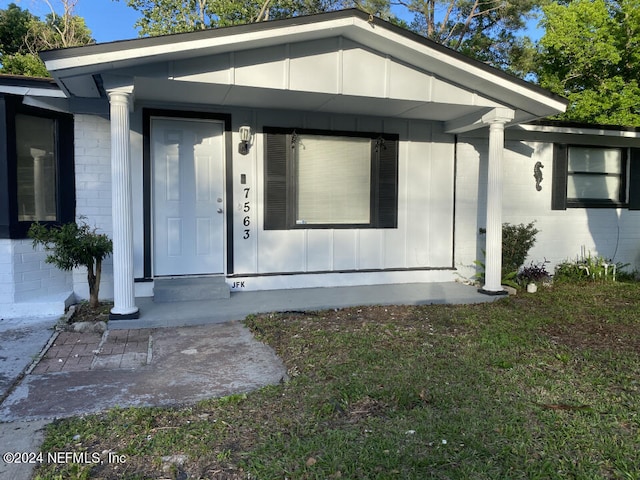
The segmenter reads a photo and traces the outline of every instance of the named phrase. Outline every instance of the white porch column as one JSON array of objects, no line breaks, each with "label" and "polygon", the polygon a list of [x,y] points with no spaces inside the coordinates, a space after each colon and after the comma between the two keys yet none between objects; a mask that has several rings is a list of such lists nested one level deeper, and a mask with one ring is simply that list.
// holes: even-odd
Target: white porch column
[{"label": "white porch column", "polygon": [[488,170],[486,216],[486,246],[485,269],[485,283],[480,291],[492,295],[506,294],[501,285],[502,249],[502,206],[503,184],[504,130],[506,124],[514,118],[514,111],[504,108],[498,108],[485,115],[482,119],[484,123],[488,123],[490,128],[489,135]]},{"label": "white porch column", "polygon": [[111,311],[110,317],[116,319],[139,318],[139,311],[135,304],[134,289],[132,195],[131,178],[130,143],[130,125],[129,121],[132,87],[108,90],[110,106],[111,154],[112,184],[113,255],[114,287],[114,306]]}]

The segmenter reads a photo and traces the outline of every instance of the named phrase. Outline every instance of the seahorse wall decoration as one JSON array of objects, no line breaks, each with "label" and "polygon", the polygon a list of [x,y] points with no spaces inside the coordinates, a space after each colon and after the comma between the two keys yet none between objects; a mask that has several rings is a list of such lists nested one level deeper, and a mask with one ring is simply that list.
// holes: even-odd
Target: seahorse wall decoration
[{"label": "seahorse wall decoration", "polygon": [[541,183],[543,179],[542,170],[545,166],[539,161],[535,163],[534,170],[534,175],[533,175],[536,181],[536,190],[541,192],[542,188]]}]

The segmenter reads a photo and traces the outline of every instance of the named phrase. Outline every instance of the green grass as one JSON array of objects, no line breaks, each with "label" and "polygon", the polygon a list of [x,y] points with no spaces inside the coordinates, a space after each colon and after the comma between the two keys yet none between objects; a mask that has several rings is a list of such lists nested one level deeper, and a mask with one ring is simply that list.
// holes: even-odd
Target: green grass
[{"label": "green grass", "polygon": [[[304,314],[251,316],[246,322],[259,339],[272,346],[289,367],[290,382],[251,393],[207,401],[182,409],[115,409],[103,414],[54,422],[47,430],[43,451],[112,452],[128,456],[125,464],[42,466],[36,478],[127,478],[378,479],[639,479],[640,471],[640,284],[616,284],[564,285],[490,304],[464,306],[368,307]],[[181,461],[164,458],[181,455]]]}]

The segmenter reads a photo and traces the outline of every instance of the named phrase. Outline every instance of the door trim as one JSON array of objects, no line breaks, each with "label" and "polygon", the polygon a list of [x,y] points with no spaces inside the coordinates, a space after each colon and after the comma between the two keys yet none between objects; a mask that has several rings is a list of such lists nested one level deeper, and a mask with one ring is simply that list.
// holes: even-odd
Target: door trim
[{"label": "door trim", "polygon": [[152,183],[151,134],[151,117],[179,118],[222,121],[224,134],[224,151],[225,177],[224,181],[225,191],[226,237],[226,275],[234,274],[233,253],[233,187],[231,115],[218,113],[148,108],[143,108],[142,112],[143,118],[143,211],[144,249],[143,272],[145,279],[152,279],[152,241],[153,223]]}]

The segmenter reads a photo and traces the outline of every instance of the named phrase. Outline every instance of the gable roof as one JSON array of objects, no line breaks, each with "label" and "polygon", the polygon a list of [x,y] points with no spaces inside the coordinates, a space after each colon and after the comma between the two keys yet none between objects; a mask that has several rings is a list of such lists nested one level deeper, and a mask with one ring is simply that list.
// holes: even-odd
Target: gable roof
[{"label": "gable roof", "polygon": [[[142,98],[154,91],[188,99],[190,95],[209,98],[211,103],[241,105],[245,101],[264,108],[286,107],[286,99],[291,99],[291,107],[338,113],[359,113],[403,118],[420,118],[444,121],[449,132],[465,131],[479,126],[481,117],[493,108],[504,107],[515,111],[515,124],[557,114],[565,110],[567,101],[541,88],[470,58],[423,37],[358,10],[353,9],[315,15],[178,34],[41,52],[41,56],[50,72],[68,96],[91,98],[105,97],[102,82],[119,81],[135,85],[137,98]],[[309,88],[319,74],[331,77],[332,82]],[[324,59],[325,71],[310,72],[318,59]],[[371,79],[380,79],[379,85],[366,86]],[[245,83],[237,73],[248,72]],[[299,60],[305,56],[311,59],[305,63]],[[262,83],[251,83],[259,77]],[[364,72],[355,71],[354,64]]]}]

